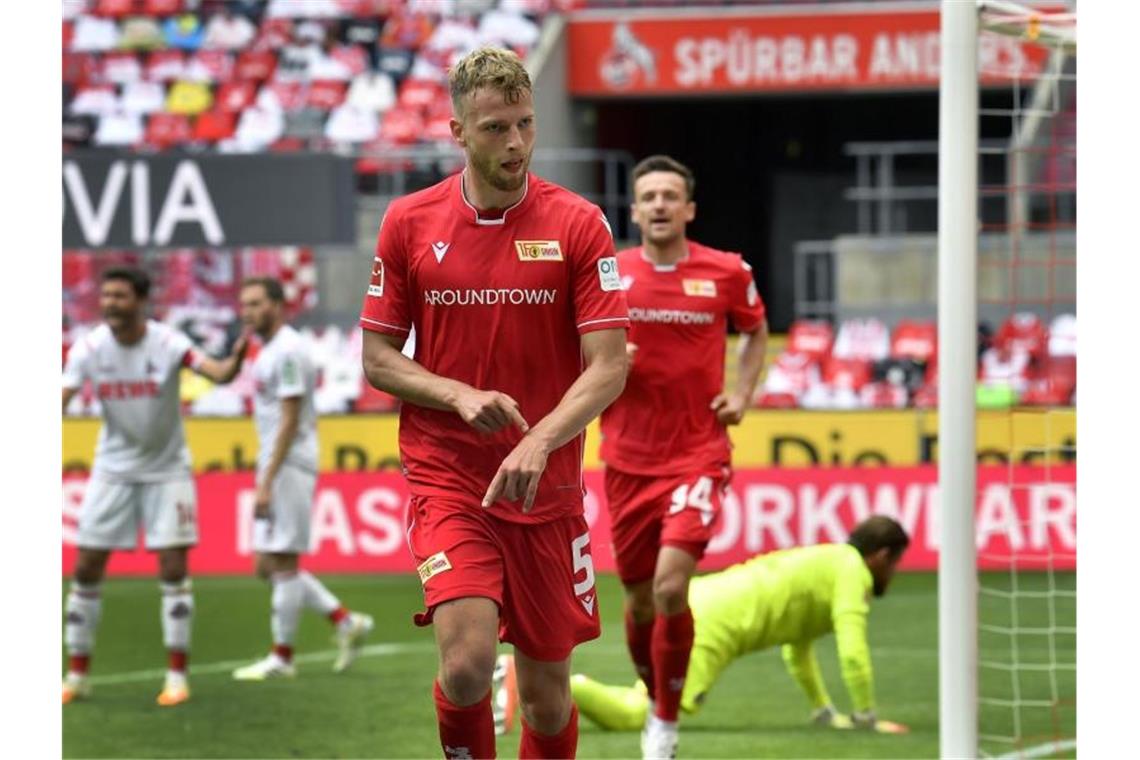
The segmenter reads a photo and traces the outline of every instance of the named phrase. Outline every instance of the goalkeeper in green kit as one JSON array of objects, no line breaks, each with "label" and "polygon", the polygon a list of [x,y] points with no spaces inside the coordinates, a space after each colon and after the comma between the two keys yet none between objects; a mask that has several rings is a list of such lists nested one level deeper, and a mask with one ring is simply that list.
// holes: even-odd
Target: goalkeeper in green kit
[{"label": "goalkeeper in green kit", "polygon": [[[757,556],[745,562],[693,580],[689,597],[694,619],[695,639],[682,694],[681,709],[688,714],[696,713],[721,673],[732,661],[747,654],[780,645],[786,667],[812,704],[812,722],[834,728],[863,728],[885,733],[905,733],[906,726],[876,718],[871,661],[867,638],[867,619],[870,597],[884,595],[910,539],[898,522],[886,516],[874,516],[858,524],[845,544],[827,544],[783,550]],[[604,685],[579,674],[571,677],[572,696],[581,714],[608,730],[637,730],[643,727],[651,703],[643,683],[630,688]],[[834,631],[838,657],[853,710],[850,717],[837,711],[825,688],[813,647],[815,639]],[[509,678],[514,668],[502,668],[508,676],[495,686],[496,720],[510,727],[514,716],[503,713],[501,706],[518,704]]]}]

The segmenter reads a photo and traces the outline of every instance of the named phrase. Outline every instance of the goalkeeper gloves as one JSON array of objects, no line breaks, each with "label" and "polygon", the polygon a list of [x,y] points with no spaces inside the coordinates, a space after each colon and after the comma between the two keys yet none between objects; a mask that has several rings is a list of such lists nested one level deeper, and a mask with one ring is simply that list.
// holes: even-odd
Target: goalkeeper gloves
[{"label": "goalkeeper gloves", "polygon": [[903,734],[909,732],[909,728],[902,724],[890,721],[877,719],[873,710],[858,712],[852,714],[852,722],[856,728],[872,730],[878,733],[889,734]]},{"label": "goalkeeper gloves", "polygon": [[812,723],[816,725],[836,729],[850,729],[854,727],[851,719],[835,710],[834,706],[829,704],[814,711],[812,715]]}]

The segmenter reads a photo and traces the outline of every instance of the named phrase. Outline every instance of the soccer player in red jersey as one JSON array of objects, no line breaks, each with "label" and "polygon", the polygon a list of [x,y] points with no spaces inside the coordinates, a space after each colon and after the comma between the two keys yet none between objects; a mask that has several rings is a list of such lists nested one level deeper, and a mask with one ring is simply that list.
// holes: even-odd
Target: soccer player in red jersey
[{"label": "soccer player in red jersey", "polygon": [[[514,644],[523,724],[520,757],[573,758],[577,744],[577,716],[569,692],[570,653],[576,644],[598,637],[600,630],[581,469],[585,426],[621,393],[629,363],[625,349],[628,314],[608,225],[600,209],[577,196],[528,172],[536,130],[531,81],[517,56],[506,50],[483,48],[466,55],[451,71],[452,135],[466,153],[466,170],[432,187],[393,201],[382,220],[371,278],[363,306],[364,370],[371,385],[403,399],[399,433],[402,462],[412,496],[407,517],[408,542],[424,589],[426,612],[416,616],[417,625],[433,623],[441,659],[434,694],[443,754],[449,758],[494,758],[495,742],[490,690],[498,640]],[[414,361],[400,354],[412,326],[416,333]]]},{"label": "soccer player in red jersey", "polygon": [[[689,581],[711,538],[730,471],[730,442],[725,427],[740,423],[762,369],[767,339],[766,313],[747,263],[737,254],[722,252],[686,239],[685,227],[695,216],[693,175],[687,167],[666,156],[651,156],[634,167],[632,217],[641,230],[644,245],[617,254],[630,312],[629,348],[633,360],[624,392],[602,415],[601,426],[606,495],[611,515],[616,561],[626,592],[626,635],[633,662],[653,701],[641,741],[645,758],[675,757],[677,741],[677,717],[694,634],[688,602]],[[725,336],[729,320],[742,335],[735,388],[724,389]]]}]

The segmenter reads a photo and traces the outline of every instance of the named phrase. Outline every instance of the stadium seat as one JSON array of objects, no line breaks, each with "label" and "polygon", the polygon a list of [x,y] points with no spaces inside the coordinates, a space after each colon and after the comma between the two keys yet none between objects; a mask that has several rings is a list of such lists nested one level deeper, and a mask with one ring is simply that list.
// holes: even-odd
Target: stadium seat
[{"label": "stadium seat", "polygon": [[159,112],[164,109],[165,91],[161,83],[146,81],[138,81],[124,86],[120,99],[121,106],[124,110],[132,113],[147,114]]},{"label": "stadium seat", "polygon": [[860,400],[865,407],[883,409],[896,408],[905,408],[908,400],[908,394],[905,387],[886,381],[876,381],[863,386],[859,392]]},{"label": "stadium seat", "polygon": [[111,113],[117,110],[120,104],[113,85],[109,84],[83,86],[76,94],[69,105],[69,112],[78,115],[85,115],[100,116]]},{"label": "stadium seat", "polygon": [[1023,351],[1027,353],[1033,358],[1037,358],[1043,355],[1047,347],[1048,339],[1046,328],[1038,316],[1030,312],[1020,312],[1011,315],[1003,322],[994,338],[995,345],[1014,351]]},{"label": "stadium seat", "polygon": [[172,85],[167,96],[166,110],[172,113],[177,113],[189,115],[196,115],[211,109],[213,102],[213,96],[209,87],[203,83],[180,80]]},{"label": "stadium seat", "polygon": [[272,52],[267,50],[248,50],[243,52],[238,56],[234,72],[235,78],[248,81],[261,82],[270,78],[274,72],[276,65],[276,58]]},{"label": "stadium seat", "polygon": [[288,44],[293,39],[293,21],[288,18],[267,18],[262,23],[258,35],[253,44],[253,51],[274,51]]},{"label": "stadium seat", "polygon": [[147,60],[146,69],[146,78],[153,81],[168,82],[182,78],[186,72],[185,54],[177,50],[160,50],[150,54]]},{"label": "stadium seat", "polygon": [[97,0],[95,7],[95,14],[100,16],[112,18],[123,18],[129,15],[136,14],[139,10],[137,0]]},{"label": "stadium seat", "polygon": [[216,83],[228,81],[233,76],[234,64],[233,58],[228,52],[221,50],[199,50],[192,54],[187,63],[186,78],[195,81]]},{"label": "stadium seat", "polygon": [[803,354],[810,357],[817,362],[821,362],[830,354],[834,339],[834,334],[830,323],[820,320],[796,320],[789,329],[787,350],[796,353]]},{"label": "stadium seat", "polygon": [[848,319],[840,325],[831,353],[837,358],[876,361],[887,358],[890,347],[889,331],[881,321],[875,318],[866,319]]},{"label": "stadium seat", "polygon": [[195,123],[193,134],[193,140],[202,142],[213,143],[229,138],[234,134],[236,127],[236,116],[234,112],[216,109],[200,114]]},{"label": "stadium seat", "polygon": [[858,391],[871,380],[872,374],[871,362],[863,359],[843,358],[833,355],[824,362],[822,374],[822,379],[824,383],[834,389],[846,389]]},{"label": "stadium seat", "polygon": [[358,413],[391,412],[398,408],[399,402],[396,398],[372,387],[362,375],[360,382],[360,391],[353,405],[353,410]]},{"label": "stadium seat", "polygon": [[357,45],[343,45],[332,49],[331,58],[340,63],[348,69],[352,76],[356,76],[365,72],[369,66],[369,62],[367,54],[361,46]]},{"label": "stadium seat", "polygon": [[231,112],[238,113],[253,104],[256,92],[256,85],[249,81],[230,81],[220,86],[216,94],[215,107]]},{"label": "stadium seat", "polygon": [[381,122],[380,137],[389,144],[398,145],[407,145],[414,144],[423,132],[423,120],[417,112],[401,108],[393,108],[385,113]]},{"label": "stadium seat", "polygon": [[762,392],[757,399],[755,406],[759,408],[770,409],[795,409],[798,405],[798,401],[796,396],[791,393],[778,393]]},{"label": "stadium seat", "polygon": [[407,51],[414,51],[422,47],[433,31],[433,23],[426,15],[412,14],[399,11],[388,19],[384,26],[379,43],[381,47],[401,49]]},{"label": "stadium seat", "polygon": [[100,146],[117,147],[131,147],[141,142],[144,135],[144,127],[142,117],[136,114],[118,111],[106,114],[100,117],[97,129],[93,137],[93,143]]},{"label": "stadium seat", "polygon": [[911,359],[917,362],[926,363],[937,353],[937,327],[934,322],[924,321],[901,320],[895,328],[891,341],[890,356],[896,359]]},{"label": "stadium seat", "polygon": [[428,120],[425,125],[423,137],[427,140],[433,142],[449,144],[453,141],[450,125],[450,116],[437,116]]},{"label": "stadium seat", "polygon": [[927,383],[914,394],[912,401],[914,408],[929,409],[937,408],[938,402],[937,384],[933,383]]},{"label": "stadium seat", "polygon": [[1062,314],[1053,319],[1049,326],[1048,353],[1052,357],[1065,356],[1075,356],[1077,343],[1077,325],[1076,316],[1071,314]]},{"label": "stadium seat", "polygon": [[347,84],[341,81],[319,80],[310,84],[305,95],[305,107],[326,111],[330,111],[344,103],[347,91]]},{"label": "stadium seat", "polygon": [[157,17],[164,17],[173,15],[183,12],[184,0],[145,0],[144,11],[146,15]]},{"label": "stadium seat", "polygon": [[65,52],[62,58],[62,82],[78,87],[88,84],[96,84],[102,82],[102,66],[99,58],[93,54],[85,53]]},{"label": "stadium seat", "polygon": [[105,80],[117,84],[123,84],[140,80],[142,77],[143,69],[138,57],[134,52],[117,51],[106,54],[102,61],[102,75]]},{"label": "stadium seat", "polygon": [[445,88],[437,82],[410,78],[400,84],[397,104],[404,109],[425,111],[445,93]]},{"label": "stadium seat", "polygon": [[[262,93],[275,104],[278,109],[287,112],[297,111],[305,106],[305,94],[300,83],[294,82],[273,81],[263,87]],[[262,103],[262,97],[259,93],[258,105],[267,105]]]},{"label": "stadium seat", "polygon": [[152,115],[148,123],[144,139],[146,143],[162,150],[190,141],[192,137],[192,130],[189,118],[185,115],[162,112]]}]

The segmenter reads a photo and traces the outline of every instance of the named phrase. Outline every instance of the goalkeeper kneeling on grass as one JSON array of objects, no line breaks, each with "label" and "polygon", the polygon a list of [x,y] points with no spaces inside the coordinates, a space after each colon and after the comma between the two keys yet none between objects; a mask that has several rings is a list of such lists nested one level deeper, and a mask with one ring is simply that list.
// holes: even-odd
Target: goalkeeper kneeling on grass
[{"label": "goalkeeper kneeling on grass", "polygon": [[[813,723],[834,728],[863,728],[885,733],[906,733],[906,726],[876,718],[867,625],[870,597],[884,595],[910,539],[897,521],[884,516],[874,516],[858,524],[846,543],[799,547],[761,555],[718,572],[693,579],[689,597],[694,619],[695,638],[680,705],[684,713],[695,714],[721,673],[733,660],[780,644],[787,669],[811,702]],[[608,686],[578,673],[571,678],[572,695],[580,713],[604,728],[614,730],[641,730],[651,703],[641,680],[633,687]],[[813,648],[814,640],[834,631],[839,661],[853,710],[850,717],[837,711],[826,690]],[[509,730],[516,702],[509,654],[502,656],[496,670],[495,716],[497,730]]]}]

